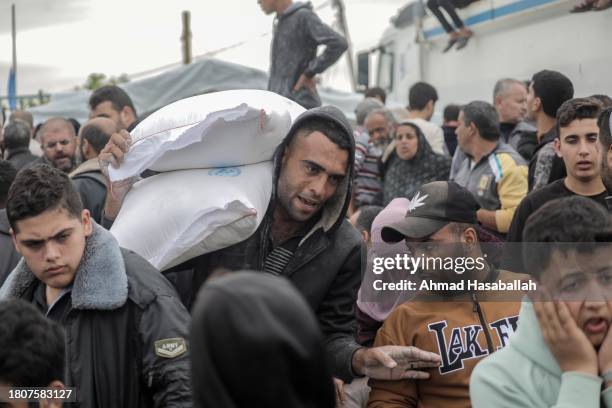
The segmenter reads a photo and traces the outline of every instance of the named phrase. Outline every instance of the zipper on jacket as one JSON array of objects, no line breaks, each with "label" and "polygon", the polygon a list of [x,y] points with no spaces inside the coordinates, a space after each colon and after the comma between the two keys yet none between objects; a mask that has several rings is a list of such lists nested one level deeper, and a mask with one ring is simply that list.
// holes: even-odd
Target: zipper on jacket
[{"label": "zipper on jacket", "polygon": [[75,324],[74,320],[75,318],[73,309],[71,309],[66,316],[65,327],[67,328],[64,330],[65,336],[65,357],[64,378],[64,384],[70,387],[77,387],[72,381],[72,374],[71,370],[72,366],[71,362],[72,356],[71,350],[72,348],[72,343],[74,340],[71,336],[72,331],[71,328]]},{"label": "zipper on jacket", "polygon": [[472,293],[473,308],[473,312],[477,313],[484,333],[487,344],[487,347],[490,355],[494,352],[493,343],[481,308],[479,303],[474,293]]}]

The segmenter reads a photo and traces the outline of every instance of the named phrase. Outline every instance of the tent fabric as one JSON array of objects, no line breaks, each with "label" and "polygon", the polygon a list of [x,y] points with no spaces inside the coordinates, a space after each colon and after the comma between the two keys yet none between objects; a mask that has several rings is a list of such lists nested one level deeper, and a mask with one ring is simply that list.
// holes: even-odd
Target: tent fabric
[{"label": "tent fabric", "polygon": [[[266,89],[268,80],[267,73],[257,69],[223,61],[211,58],[206,58],[194,62],[188,65],[183,65],[169,69],[156,75],[119,85],[131,96],[140,119],[168,104],[184,98],[210,92],[237,89]],[[72,92],[53,94],[50,103],[30,109],[33,115],[35,124],[41,123],[50,118],[57,116],[75,119],[82,123],[88,119],[88,101],[91,91],[82,90]],[[353,109],[362,98],[360,94],[339,91],[322,87],[319,91],[323,104],[334,105],[341,109],[349,119],[354,119]]]}]

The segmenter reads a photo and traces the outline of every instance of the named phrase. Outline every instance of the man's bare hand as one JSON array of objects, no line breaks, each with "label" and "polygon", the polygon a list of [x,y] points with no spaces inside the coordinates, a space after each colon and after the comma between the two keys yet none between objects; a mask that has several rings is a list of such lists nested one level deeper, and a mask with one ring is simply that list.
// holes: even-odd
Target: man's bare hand
[{"label": "man's bare hand", "polygon": [[109,164],[116,168],[118,168],[123,161],[126,153],[129,151],[129,147],[131,143],[131,138],[129,133],[125,130],[121,130],[120,132],[111,134],[109,141],[99,154],[99,160],[100,166],[103,170],[103,173],[108,174],[107,168]]},{"label": "man's bare hand", "polygon": [[353,356],[353,369],[357,374],[367,376],[374,379],[387,380],[414,379],[428,379],[430,376],[429,372],[418,370],[424,368],[433,368],[438,367],[441,363],[441,358],[437,354],[421,350],[412,346],[381,346],[383,347],[365,348],[357,350]]},{"label": "man's bare hand", "polygon": [[129,134],[126,130],[122,130],[118,133],[112,134],[110,140],[100,153],[98,157],[99,162],[102,173],[106,179],[108,191],[104,212],[105,217],[111,219],[115,219],[120,209],[125,197],[137,179],[137,177],[132,177],[128,179],[110,183],[108,171],[109,164],[117,169],[124,160],[126,154],[129,150],[131,143],[131,139]]},{"label": "man's bare hand", "polygon": [[311,91],[312,93],[316,92],[316,81],[314,76],[311,78],[307,77],[306,75],[302,74],[295,85],[293,90],[296,92],[305,87]]}]

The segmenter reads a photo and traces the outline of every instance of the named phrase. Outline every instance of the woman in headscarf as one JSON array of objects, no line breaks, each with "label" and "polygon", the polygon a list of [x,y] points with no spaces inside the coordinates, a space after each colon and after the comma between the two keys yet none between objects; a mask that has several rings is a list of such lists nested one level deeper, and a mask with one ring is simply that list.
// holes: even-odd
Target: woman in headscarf
[{"label": "woman in headscarf", "polygon": [[410,122],[402,122],[397,128],[394,140],[381,159],[381,172],[383,179],[383,206],[387,205],[395,198],[401,197],[410,198],[421,185],[435,181],[447,181],[450,173],[451,158],[435,153],[418,126]]},{"label": "woman in headscarf", "polygon": [[326,361],[323,339],[316,318],[303,297],[287,279],[268,274],[251,272],[233,272],[221,277],[209,280],[200,291],[193,312],[191,331],[191,355],[193,391],[195,406],[201,408],[279,407],[287,408],[333,408],[335,404],[335,392],[331,374]]}]

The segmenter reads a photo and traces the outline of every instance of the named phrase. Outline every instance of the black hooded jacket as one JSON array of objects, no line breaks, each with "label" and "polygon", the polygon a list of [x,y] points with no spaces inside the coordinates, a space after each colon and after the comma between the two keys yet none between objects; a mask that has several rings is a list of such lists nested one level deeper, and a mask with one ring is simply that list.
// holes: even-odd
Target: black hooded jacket
[{"label": "black hooded jacket", "polygon": [[[305,88],[295,91],[293,89],[299,78],[303,74],[310,77],[321,73],[337,61],[348,47],[346,40],[331,28],[323,23],[313,11],[310,3],[302,3],[296,2],[275,19],[274,26],[274,34],[271,47],[271,58],[268,90],[279,94],[295,101],[307,109],[320,106],[321,102],[317,93]],[[319,45],[325,45],[325,51],[317,57],[317,49]]]},{"label": "black hooded jacket", "polygon": [[[350,125],[341,111],[334,107],[328,106],[309,110],[296,119],[286,138],[276,151],[274,163],[275,167],[272,197],[276,197],[276,186],[281,168],[282,158],[285,148],[305,120],[316,118],[322,121],[331,121],[340,126],[350,146],[349,159],[349,170],[334,195],[323,207],[318,221],[305,236],[282,272],[295,285],[314,311],[325,339],[327,355],[334,375],[346,381],[353,377],[351,365],[352,355],[359,347],[354,340],[354,332],[356,327],[354,307],[362,273],[362,243],[360,235],[345,217],[351,194],[351,183],[353,178],[354,142]],[[244,241],[224,249],[200,256],[164,272],[166,276],[176,287],[185,305],[190,309],[199,288],[215,269],[219,267],[229,270],[263,270],[265,260],[272,249],[269,239],[275,202],[273,198],[261,224],[255,233]]]},{"label": "black hooded jacket", "polygon": [[331,408],[335,406],[334,388],[330,371],[325,363],[325,354],[322,335],[315,318],[307,303],[287,279],[267,274],[248,272],[238,272],[207,282],[200,291],[193,312],[190,343],[192,348],[191,368],[195,407],[202,408],[279,407],[290,408]]}]

